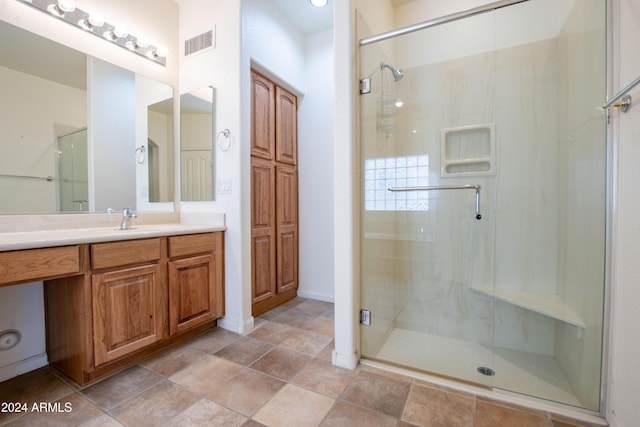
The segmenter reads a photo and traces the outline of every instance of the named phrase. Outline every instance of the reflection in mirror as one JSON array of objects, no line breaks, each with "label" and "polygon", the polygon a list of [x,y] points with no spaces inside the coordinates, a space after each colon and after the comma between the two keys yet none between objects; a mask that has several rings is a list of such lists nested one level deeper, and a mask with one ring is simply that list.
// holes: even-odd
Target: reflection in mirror
[{"label": "reflection in mirror", "polygon": [[[173,201],[173,98],[171,97],[158,102],[148,105],[148,135],[147,139],[148,185],[149,202],[166,202]],[[150,93],[158,95],[162,94],[162,90],[156,90]]]},{"label": "reflection in mirror", "polygon": [[41,213],[103,211],[107,208],[119,210],[126,206],[139,210],[173,210],[173,204],[148,202],[173,201],[173,118],[165,117],[164,137],[156,135],[151,139],[157,139],[157,168],[153,171],[154,197],[149,197],[149,174],[147,162],[136,164],[136,147],[146,146],[151,131],[162,126],[147,121],[149,105],[173,98],[171,87],[87,55],[4,22],[0,21],[0,91],[0,124],[3,134],[0,144],[0,213]]},{"label": "reflection in mirror", "polygon": [[88,204],[86,167],[86,134],[87,122],[86,55],[6,23],[0,22],[0,84],[0,126],[3,136],[0,142],[0,213],[73,211],[88,210]]},{"label": "reflection in mirror", "polygon": [[181,200],[186,201],[207,201],[214,200],[213,182],[214,178],[213,167],[213,132],[214,126],[213,117],[215,94],[215,88],[207,87],[184,94],[180,96],[181,187]]}]

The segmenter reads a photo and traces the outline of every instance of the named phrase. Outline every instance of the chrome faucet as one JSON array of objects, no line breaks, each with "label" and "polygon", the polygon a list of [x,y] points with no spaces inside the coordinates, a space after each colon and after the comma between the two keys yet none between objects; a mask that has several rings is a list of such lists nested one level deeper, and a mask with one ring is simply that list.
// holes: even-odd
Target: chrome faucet
[{"label": "chrome faucet", "polygon": [[134,211],[127,207],[126,206],[123,210],[123,214],[122,221],[120,226],[120,230],[126,230],[131,229],[131,225],[130,220],[132,218],[137,218],[137,214]]}]

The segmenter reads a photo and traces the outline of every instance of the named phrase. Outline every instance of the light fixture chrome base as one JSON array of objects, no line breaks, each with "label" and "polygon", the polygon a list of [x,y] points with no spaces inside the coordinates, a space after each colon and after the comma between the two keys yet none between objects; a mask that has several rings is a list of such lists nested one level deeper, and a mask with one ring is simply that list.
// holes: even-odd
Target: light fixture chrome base
[{"label": "light fixture chrome base", "polygon": [[23,3],[29,5],[48,15],[61,20],[76,27],[146,58],[161,65],[166,66],[166,53],[159,48],[145,42],[141,42],[142,38],[136,37],[130,34],[125,34],[121,33],[119,28],[104,21],[96,22],[90,13],[77,8],[66,12],[61,9],[54,0],[17,0]]}]

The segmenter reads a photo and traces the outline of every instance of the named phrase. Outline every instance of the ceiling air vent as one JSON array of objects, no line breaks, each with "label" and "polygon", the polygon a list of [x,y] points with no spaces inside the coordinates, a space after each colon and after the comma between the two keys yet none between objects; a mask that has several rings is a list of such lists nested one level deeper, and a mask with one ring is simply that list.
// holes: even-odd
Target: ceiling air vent
[{"label": "ceiling air vent", "polygon": [[188,56],[214,47],[214,30],[210,30],[206,32],[196,36],[184,41],[184,56]]}]

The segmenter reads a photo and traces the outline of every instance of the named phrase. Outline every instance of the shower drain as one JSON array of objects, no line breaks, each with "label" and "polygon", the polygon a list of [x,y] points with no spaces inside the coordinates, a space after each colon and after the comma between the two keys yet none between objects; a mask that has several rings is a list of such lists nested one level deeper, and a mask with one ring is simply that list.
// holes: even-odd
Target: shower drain
[{"label": "shower drain", "polygon": [[486,367],[478,367],[477,370],[480,374],[488,376],[493,376],[495,375],[495,371],[493,369]]}]

